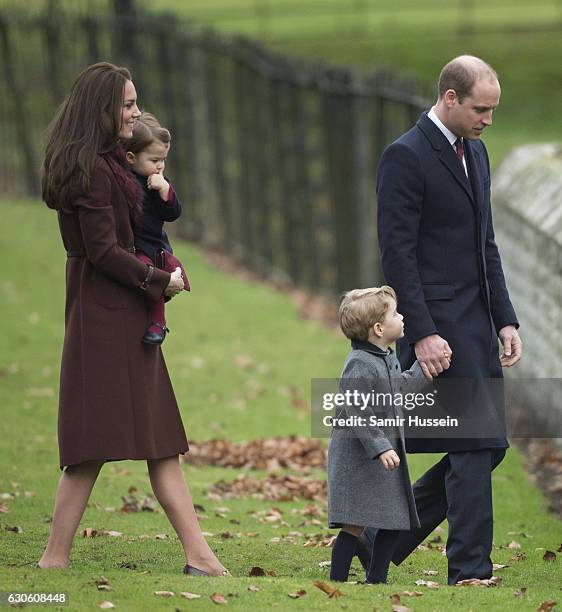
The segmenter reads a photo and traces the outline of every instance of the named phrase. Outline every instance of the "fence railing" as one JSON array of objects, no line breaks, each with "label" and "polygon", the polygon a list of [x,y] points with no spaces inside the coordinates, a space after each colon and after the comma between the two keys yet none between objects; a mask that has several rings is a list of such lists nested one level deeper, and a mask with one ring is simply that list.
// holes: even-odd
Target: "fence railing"
[{"label": "fence railing", "polygon": [[244,38],[220,36],[205,29],[189,29],[171,16],[73,14],[52,10],[39,15],[0,15],[0,39],[3,61],[0,82],[3,93],[0,111],[3,144],[0,184],[3,194],[38,194],[38,169],[46,127],[76,74],[87,65],[103,59],[130,67],[142,107],[156,114],[173,134],[167,171],[185,205],[180,227],[187,238],[221,248],[261,273],[282,276],[301,286],[328,293],[379,282],[375,218],[374,183],[376,162],[385,145],[413,124],[428,102],[416,82],[397,78],[385,72],[332,67],[275,54]]}]

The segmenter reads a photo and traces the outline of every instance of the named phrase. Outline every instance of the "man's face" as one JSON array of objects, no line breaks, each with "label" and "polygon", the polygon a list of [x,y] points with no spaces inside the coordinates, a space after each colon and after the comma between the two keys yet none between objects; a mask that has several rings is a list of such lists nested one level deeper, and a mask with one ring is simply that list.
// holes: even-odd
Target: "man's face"
[{"label": "man's face", "polygon": [[475,140],[480,138],[485,128],[492,125],[492,114],[499,103],[501,92],[500,85],[496,79],[483,78],[476,82],[470,95],[465,97],[461,103],[454,93],[450,96],[451,89],[446,95],[446,101],[449,111],[449,129],[458,136],[471,140]]}]

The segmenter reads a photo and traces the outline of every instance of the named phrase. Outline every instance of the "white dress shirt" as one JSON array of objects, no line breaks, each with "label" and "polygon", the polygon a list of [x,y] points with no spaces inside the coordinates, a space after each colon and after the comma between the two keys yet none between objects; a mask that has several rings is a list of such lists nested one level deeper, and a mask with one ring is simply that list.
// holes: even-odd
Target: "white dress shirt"
[{"label": "white dress shirt", "polygon": [[[434,123],[445,136],[450,143],[456,155],[456,150],[455,143],[458,137],[446,127],[442,122],[437,115],[435,111],[435,107],[432,107],[428,114],[428,118],[432,120]],[[462,162],[465,172],[465,173],[468,178],[468,173],[466,161],[466,157],[467,156],[463,155]]]}]

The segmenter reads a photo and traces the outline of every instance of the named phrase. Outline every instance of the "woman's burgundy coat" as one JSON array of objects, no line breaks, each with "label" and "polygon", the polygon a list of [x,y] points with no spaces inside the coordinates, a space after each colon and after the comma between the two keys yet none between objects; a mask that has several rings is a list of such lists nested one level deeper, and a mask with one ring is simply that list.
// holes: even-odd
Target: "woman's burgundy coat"
[{"label": "woman's burgundy coat", "polygon": [[[146,327],[147,317],[145,294],[139,287],[147,275],[148,267],[129,252],[134,242],[127,200],[108,163],[101,156],[97,162],[89,194],[75,199],[67,212],[58,211],[60,231],[67,254],[65,332],[61,367],[59,417],[60,468],[90,460],[149,459],[165,457],[187,452],[188,445],[177,404],[160,347],[140,342]],[[170,273],[156,269],[146,295],[154,299],[160,297],[170,280]]]}]

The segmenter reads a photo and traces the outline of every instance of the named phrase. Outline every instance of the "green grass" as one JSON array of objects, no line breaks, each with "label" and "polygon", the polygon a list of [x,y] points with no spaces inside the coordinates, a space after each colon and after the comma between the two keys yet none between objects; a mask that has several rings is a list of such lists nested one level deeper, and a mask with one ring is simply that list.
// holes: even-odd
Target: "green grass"
[{"label": "green grass", "polygon": [[[216,591],[226,596],[232,609],[355,609],[390,609],[390,594],[418,590],[425,594],[417,598],[401,597],[404,604],[416,610],[533,610],[547,598],[560,602],[560,553],[554,563],[541,560],[545,549],[556,550],[562,542],[562,524],[546,511],[546,500],[529,480],[520,454],[513,448],[494,475],[495,527],[493,561],[512,565],[498,572],[504,584],[496,589],[450,588],[446,586],[446,559],[437,551],[418,551],[398,568],[392,567],[389,586],[342,585],[343,598],[331,601],[311,583],[329,576],[318,564],[330,558],[329,548],[303,548],[304,536],[294,544],[269,542],[294,530],[307,534],[329,532],[325,526],[298,526],[303,517],[291,515],[291,508],[304,508],[308,502],[263,502],[252,498],[215,502],[205,499],[205,488],[222,478],[233,479],[239,471],[223,468],[183,466],[196,502],[205,506],[204,530],[215,534],[209,541],[234,576],[227,579],[187,579],[180,574],[183,561],[180,544],[162,512],[126,514],[105,511],[106,506],[118,509],[130,486],[137,486],[140,496],[150,491],[145,462],[128,461],[104,466],[80,527],[121,531],[126,537],[76,538],[70,570],[43,572],[34,568],[48,536],[55,487],[59,476],[56,431],[58,368],[63,330],[65,259],[54,214],[38,202],[2,203],[1,209],[0,251],[6,264],[0,285],[3,339],[0,345],[0,383],[2,394],[0,429],[0,493],[21,492],[15,499],[1,500],[10,512],[0,514],[0,590],[64,591],[70,595],[70,610],[93,610],[102,600],[111,600],[118,610],[211,609],[209,595]],[[189,438],[200,441],[218,435],[238,440],[289,433],[309,434],[309,423],[290,403],[282,390],[294,383],[306,398],[310,377],[337,377],[347,349],[346,342],[313,323],[298,320],[296,308],[285,295],[223,274],[208,267],[197,248],[176,242],[176,251],[189,271],[194,292],[169,303],[168,314],[172,334],[166,339],[165,352]],[[262,524],[247,512],[279,506],[290,526]],[[426,569],[437,569],[440,588],[435,591],[414,585]],[[437,456],[413,456],[410,461],[415,479]],[[528,558],[518,563],[508,562],[516,551],[504,547],[515,538]],[[275,577],[251,578],[247,575],[254,564],[277,572]],[[102,574],[109,579],[113,591],[99,592],[94,583]],[[238,355],[247,355],[255,365],[242,369],[233,362]],[[202,594],[202,599],[188,602],[178,596],[182,590]],[[156,590],[173,590],[174,598],[164,600],[153,595]],[[231,510],[226,519],[215,516],[214,508],[227,506]],[[287,595],[302,588],[308,592],[302,599],[292,600]],[[256,384],[256,380],[264,389],[255,399],[250,391]],[[526,599],[515,598],[515,590],[528,587]],[[3,528],[17,525],[24,531],[16,534]],[[154,539],[155,534],[168,533],[169,539]],[[258,585],[260,592],[248,591],[250,585]],[[24,491],[34,491],[35,497],[25,497]],[[219,537],[228,530],[233,538]]]}]

